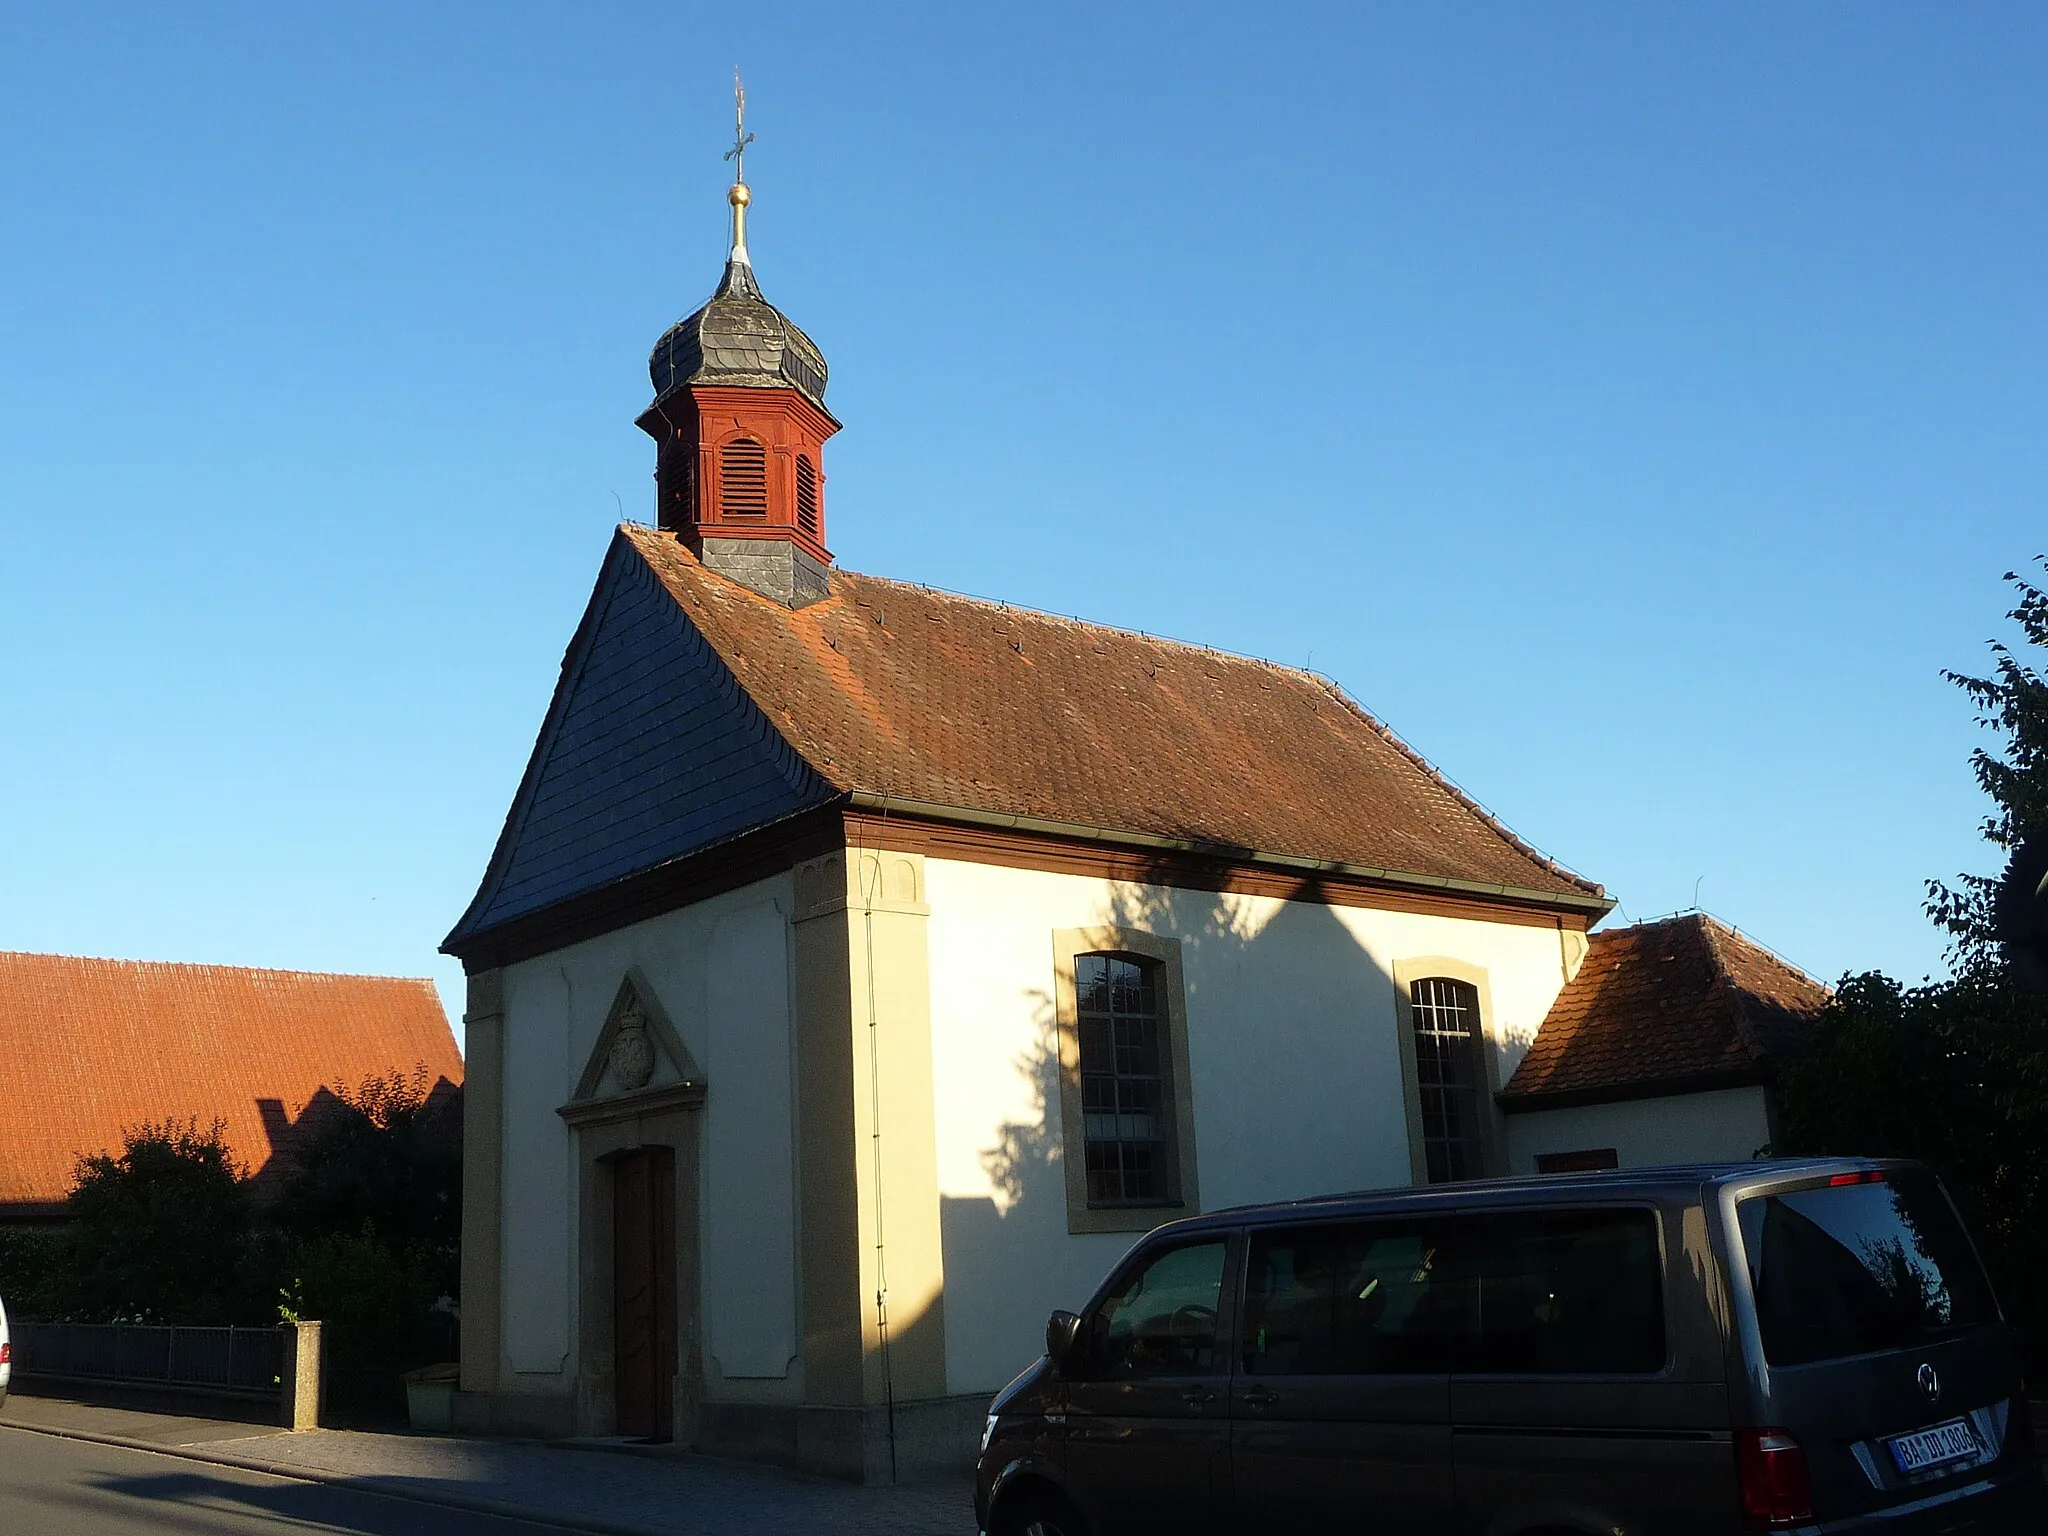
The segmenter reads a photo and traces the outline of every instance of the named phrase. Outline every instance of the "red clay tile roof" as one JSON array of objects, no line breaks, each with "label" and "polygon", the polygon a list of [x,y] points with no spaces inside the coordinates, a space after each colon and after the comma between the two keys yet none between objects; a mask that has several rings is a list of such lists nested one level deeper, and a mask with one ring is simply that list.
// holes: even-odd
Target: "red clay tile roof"
[{"label": "red clay tile roof", "polygon": [[773,723],[820,776],[839,788],[933,805],[1329,862],[1558,897],[1583,908],[1603,892],[1524,844],[1328,681],[1305,671],[834,568],[829,598],[794,612],[706,569],[673,535],[629,524],[620,530]]},{"label": "red clay tile roof", "polygon": [[1593,935],[1578,973],[1557,998],[1503,1095],[1504,1106],[1526,1109],[1764,1080],[1769,1064],[1786,1050],[1830,998],[1828,989],[1741,935],[1701,913],[1690,913]]},{"label": "red clay tile roof", "polygon": [[120,1148],[124,1128],[151,1121],[196,1119],[202,1129],[219,1117],[238,1159],[253,1172],[271,1159],[276,1131],[289,1143],[285,1120],[297,1120],[322,1086],[355,1087],[368,1077],[425,1068],[430,1088],[438,1077],[459,1085],[463,1070],[445,1014],[431,981],[0,952],[0,1207],[44,1206],[65,1199],[79,1155]]}]

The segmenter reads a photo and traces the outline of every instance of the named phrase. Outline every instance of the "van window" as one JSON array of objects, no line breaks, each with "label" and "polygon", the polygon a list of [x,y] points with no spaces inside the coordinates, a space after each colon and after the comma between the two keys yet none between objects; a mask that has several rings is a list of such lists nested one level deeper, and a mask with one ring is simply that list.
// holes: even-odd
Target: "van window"
[{"label": "van window", "polygon": [[1648,1210],[1594,1209],[1474,1218],[1466,1229],[1463,1259],[1475,1284],[1476,1327],[1461,1370],[1474,1374],[1648,1374],[1663,1369],[1666,1357],[1660,1252],[1654,1214]]},{"label": "van window", "polygon": [[1737,1210],[1766,1358],[1770,1364],[1788,1366],[1910,1347],[1997,1320],[1997,1305],[1955,1212],[1932,1175],[1920,1170],[1899,1170],[1873,1181],[1833,1185],[1740,1201]]},{"label": "van window", "polygon": [[1219,1368],[1217,1353],[1218,1312],[1227,1244],[1217,1241],[1169,1249],[1139,1266],[1099,1305],[1088,1326],[1094,1375],[1115,1378],[1210,1374]]},{"label": "van window", "polygon": [[1439,1242],[1429,1231],[1410,1225],[1322,1225],[1258,1232],[1252,1237],[1247,1275],[1243,1365],[1248,1374],[1305,1374],[1447,1373],[1464,1312],[1439,1263]]}]

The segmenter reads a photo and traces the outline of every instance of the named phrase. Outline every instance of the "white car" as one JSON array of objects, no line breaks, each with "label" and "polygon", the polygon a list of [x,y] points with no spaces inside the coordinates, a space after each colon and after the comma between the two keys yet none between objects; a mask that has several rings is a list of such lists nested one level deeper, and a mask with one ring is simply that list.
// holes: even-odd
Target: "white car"
[{"label": "white car", "polygon": [[11,1374],[11,1344],[4,1304],[0,1301],[0,1406],[4,1406]]}]

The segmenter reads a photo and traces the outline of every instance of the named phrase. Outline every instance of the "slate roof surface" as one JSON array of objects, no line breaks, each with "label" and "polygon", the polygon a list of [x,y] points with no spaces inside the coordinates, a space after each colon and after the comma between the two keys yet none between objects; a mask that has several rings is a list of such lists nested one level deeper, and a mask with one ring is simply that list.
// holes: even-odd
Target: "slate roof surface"
[{"label": "slate roof surface", "polygon": [[619,529],[755,703],[819,777],[834,787],[1001,816],[1015,816],[1536,893],[1584,906],[1603,893],[1515,837],[1328,681],[1305,671],[833,568],[830,597],[794,612],[706,569],[673,534],[628,524]]},{"label": "slate roof surface", "polygon": [[695,383],[723,386],[795,387],[822,410],[829,371],[822,353],[808,335],[764,299],[749,263],[730,260],[713,298],[660,336],[650,357],[649,369],[657,403],[682,386]]},{"label": "slate roof surface", "polygon": [[125,1127],[166,1119],[196,1119],[202,1130],[219,1117],[238,1160],[254,1172],[290,1143],[290,1126],[323,1087],[355,1087],[368,1077],[425,1068],[428,1082],[461,1083],[464,1069],[431,981],[0,952],[0,1061],[4,1061],[4,1109],[0,1109],[0,1206],[61,1203],[71,1186],[77,1156],[120,1147]]},{"label": "slate roof surface", "polygon": [[1541,1108],[1545,1099],[1584,1095],[1623,1095],[1629,1088],[1762,1080],[1771,1062],[1784,1054],[1829,999],[1829,990],[1760,946],[1701,912],[1593,934],[1579,971],[1557,998],[1503,1094],[1503,1101],[1518,1108]]},{"label": "slate roof surface", "polygon": [[475,897],[447,941],[459,946],[470,937],[837,798],[757,707],[632,545],[615,539],[564,662],[562,678],[493,858]]}]

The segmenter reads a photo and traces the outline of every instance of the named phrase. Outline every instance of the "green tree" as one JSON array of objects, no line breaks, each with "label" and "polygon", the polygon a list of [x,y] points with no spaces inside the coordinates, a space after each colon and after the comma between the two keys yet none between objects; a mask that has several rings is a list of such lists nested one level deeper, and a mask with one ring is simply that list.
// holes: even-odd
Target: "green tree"
[{"label": "green tree", "polygon": [[219,1122],[202,1132],[195,1121],[167,1121],[128,1129],[121,1151],[81,1157],[67,1205],[70,1222],[67,1268],[78,1317],[201,1325],[257,1321],[262,1309],[255,1225],[245,1178],[225,1142]]},{"label": "green tree", "polygon": [[[1972,1227],[2033,1369],[2048,1369],[2048,1226],[2037,1219],[2048,1193],[2048,999],[2023,990],[1996,942],[1991,916],[1996,876],[1963,875],[1955,884],[1929,882],[1927,911],[1951,939],[1951,977],[1911,989],[1877,973],[1846,978],[1800,1054],[1780,1073],[1781,1147],[1789,1152],[1917,1157],[1939,1171]],[[1982,833],[2001,852],[2048,830],[2048,684],[2027,650],[2048,651],[2048,594],[2013,572],[2007,574],[2021,598],[2009,616],[2019,624],[2027,651],[1993,641],[1994,666],[1989,677],[1946,674],[1965,691],[1998,744],[1972,753],[1972,771],[1994,804]]]},{"label": "green tree", "polygon": [[423,1070],[368,1079],[353,1090],[341,1090],[308,1114],[304,1137],[296,1151],[296,1169],[284,1185],[273,1211],[275,1223],[301,1247],[321,1240],[369,1238],[383,1245],[408,1273],[430,1268],[443,1292],[454,1295],[459,1256],[462,1155],[459,1096],[450,1090],[432,1091]]},{"label": "green tree", "polygon": [[[1978,748],[1970,758],[1975,776],[1994,806],[1980,827],[1986,839],[2007,855],[2028,837],[2048,836],[2048,683],[2039,667],[2001,641],[1989,645],[1995,661],[1990,676],[1976,677],[1950,671],[1943,675],[1963,689],[1977,709],[1979,722],[2002,738],[1997,751]],[[1930,880],[1928,910],[1936,922],[1950,934],[1958,973],[2000,972],[2006,964],[1996,945],[1991,912],[1998,877],[1964,874],[1954,885]],[[2005,577],[2019,591],[2019,602],[2006,616],[2017,623],[2027,646],[2048,656],[2048,593],[2013,571]],[[2039,561],[2048,570],[2048,556]]]}]

